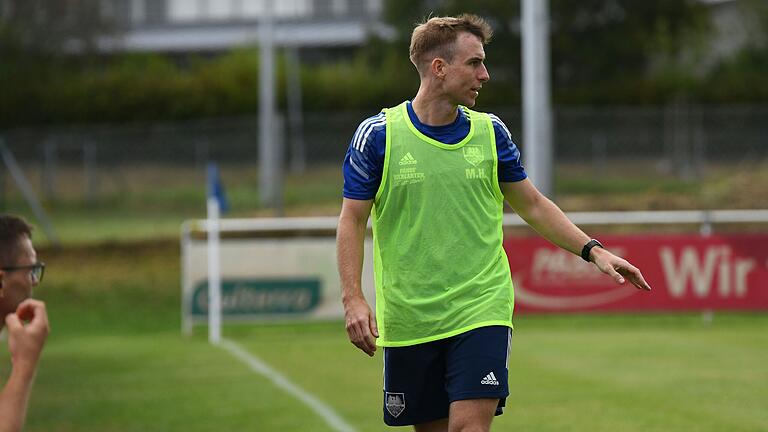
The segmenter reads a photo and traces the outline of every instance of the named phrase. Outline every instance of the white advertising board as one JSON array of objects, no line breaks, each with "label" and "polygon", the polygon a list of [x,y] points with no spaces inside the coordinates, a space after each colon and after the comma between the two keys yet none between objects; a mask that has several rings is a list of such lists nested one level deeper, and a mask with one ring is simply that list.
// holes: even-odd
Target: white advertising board
[{"label": "white advertising board", "polygon": [[[222,298],[222,320],[227,321],[294,319],[341,319],[344,315],[341,299],[341,290],[336,261],[336,246],[335,237],[282,237],[270,238],[261,236],[253,238],[221,238],[220,255]],[[188,235],[182,237],[182,311],[183,331],[190,332],[193,324],[207,322],[208,300],[207,242],[205,238],[194,238]],[[369,237],[365,243],[365,257],[362,278],[363,292],[371,307],[375,309],[375,293],[372,263],[372,242]]]}]

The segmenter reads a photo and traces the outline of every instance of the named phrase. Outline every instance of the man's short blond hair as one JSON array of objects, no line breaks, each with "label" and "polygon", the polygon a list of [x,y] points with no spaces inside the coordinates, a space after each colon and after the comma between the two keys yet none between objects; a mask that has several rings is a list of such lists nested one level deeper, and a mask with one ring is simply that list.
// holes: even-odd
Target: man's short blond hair
[{"label": "man's short blond hair", "polygon": [[492,35],[492,28],[484,18],[471,14],[463,14],[456,17],[433,17],[417,25],[412,33],[410,47],[410,59],[419,71],[434,58],[440,57],[452,62],[454,52],[454,45],[459,33],[466,32],[478,37],[483,44],[490,42]]}]

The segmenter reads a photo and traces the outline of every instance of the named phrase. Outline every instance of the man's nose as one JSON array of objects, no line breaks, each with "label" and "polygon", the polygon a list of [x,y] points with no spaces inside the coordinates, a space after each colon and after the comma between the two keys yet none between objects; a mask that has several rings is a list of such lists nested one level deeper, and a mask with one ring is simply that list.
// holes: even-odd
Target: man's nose
[{"label": "man's nose", "polygon": [[479,72],[478,80],[482,82],[486,82],[489,81],[490,77],[489,73],[485,65],[483,64],[480,71]]}]

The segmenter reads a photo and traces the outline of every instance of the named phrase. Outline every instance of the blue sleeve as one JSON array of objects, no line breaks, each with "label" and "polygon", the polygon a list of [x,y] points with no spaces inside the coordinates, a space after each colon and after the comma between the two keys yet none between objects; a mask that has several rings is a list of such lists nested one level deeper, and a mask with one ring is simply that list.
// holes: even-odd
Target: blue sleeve
[{"label": "blue sleeve", "polygon": [[380,185],[383,171],[386,142],[385,128],[386,122],[384,112],[363,121],[358,127],[352,138],[343,163],[343,176],[344,180],[343,191],[343,196],[350,199],[365,200],[374,199]]},{"label": "blue sleeve", "polygon": [[520,152],[515,144],[507,127],[495,114],[488,114],[491,118],[494,129],[498,159],[498,182],[516,182],[526,179],[527,175],[522,165]]}]

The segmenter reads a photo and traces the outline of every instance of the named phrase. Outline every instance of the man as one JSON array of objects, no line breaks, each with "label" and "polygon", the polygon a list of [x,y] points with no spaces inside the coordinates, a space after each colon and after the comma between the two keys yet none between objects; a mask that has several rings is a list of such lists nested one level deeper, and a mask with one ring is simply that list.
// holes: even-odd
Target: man
[{"label": "man", "polygon": [[[472,111],[481,88],[489,79],[483,47],[491,38],[491,29],[483,19],[473,15],[432,18],[414,28],[409,55],[421,78],[416,98],[363,121],[355,134],[344,162],[344,196],[337,234],[338,261],[348,337],[353,344],[372,357],[378,346],[384,347],[384,420],[387,425],[414,425],[415,431],[488,431],[494,415],[501,414],[508,392],[508,357],[511,340],[513,291],[507,257],[502,246],[502,217],[504,200],[539,233],[562,248],[580,255],[622,284],[627,279],[638,288],[650,290],[639,270],[583,233],[527,179],[519,153],[505,125],[496,116]],[[367,221],[372,209],[376,292],[376,318],[361,291],[363,247]]]},{"label": "man", "polygon": [[48,320],[45,306],[42,302],[31,299],[32,290],[42,279],[45,264],[37,261],[37,256],[31,241],[31,228],[23,219],[9,215],[0,215],[0,313],[4,319],[0,324],[0,328],[7,327],[9,349],[11,356],[11,373],[0,395],[0,432],[16,432],[21,430],[23,426],[29,397],[39,358],[49,330]]}]

